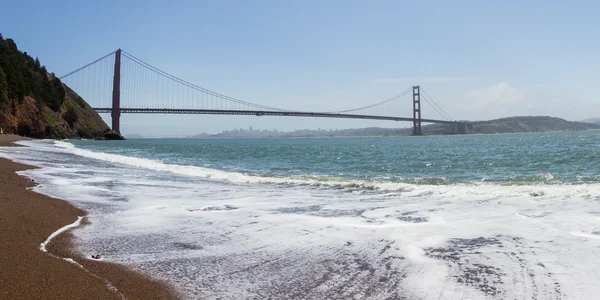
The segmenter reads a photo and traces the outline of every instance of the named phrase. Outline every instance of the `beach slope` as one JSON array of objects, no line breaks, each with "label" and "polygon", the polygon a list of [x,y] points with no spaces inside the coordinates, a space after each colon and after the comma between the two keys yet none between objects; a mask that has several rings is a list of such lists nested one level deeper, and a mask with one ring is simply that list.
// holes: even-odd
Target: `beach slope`
[{"label": "beach slope", "polygon": [[[48,245],[49,253],[41,252],[40,246],[52,233],[63,227],[76,221],[79,216],[85,216],[86,213],[65,201],[38,194],[29,189],[36,183],[15,173],[32,167],[0,158],[0,299],[173,299],[179,297],[168,284],[154,280],[120,265],[89,260],[78,256],[70,250],[71,236],[68,232],[61,234]],[[9,135],[0,135],[0,146],[11,146],[11,142],[21,138]],[[68,261],[63,258],[73,258],[79,265]]]}]

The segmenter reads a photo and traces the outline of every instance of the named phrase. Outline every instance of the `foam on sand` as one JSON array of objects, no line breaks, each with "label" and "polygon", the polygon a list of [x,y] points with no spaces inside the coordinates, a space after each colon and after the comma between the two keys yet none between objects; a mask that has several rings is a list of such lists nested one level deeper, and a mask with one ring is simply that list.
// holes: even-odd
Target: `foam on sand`
[{"label": "foam on sand", "polygon": [[113,285],[106,279],[102,278],[86,269],[85,267],[73,259],[71,258],[62,258],[48,252],[46,247],[55,237],[68,230],[80,226],[83,217],[78,215],[77,220],[60,228],[51,234],[45,241],[40,244],[39,248],[42,252],[46,253],[51,256],[65,261],[78,267],[82,269],[87,273],[96,278],[104,282],[107,288],[111,291],[116,294],[122,299],[126,299],[124,295]]},{"label": "foam on sand", "polygon": [[60,234],[72,228],[78,227],[81,223],[81,221],[83,218],[82,216],[78,216],[76,221],[70,224],[64,226],[60,228],[51,234],[45,241],[41,243],[39,249],[43,252],[48,252],[46,248],[46,247],[51,240]]}]

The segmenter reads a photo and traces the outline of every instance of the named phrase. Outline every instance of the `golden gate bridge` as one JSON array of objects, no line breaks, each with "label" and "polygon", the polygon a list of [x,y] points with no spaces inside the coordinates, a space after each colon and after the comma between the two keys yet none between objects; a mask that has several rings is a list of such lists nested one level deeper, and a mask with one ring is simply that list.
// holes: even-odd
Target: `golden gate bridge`
[{"label": "golden gate bridge", "polygon": [[[118,49],[79,68],[60,77],[62,81],[84,99],[97,113],[110,113],[112,118],[112,129],[120,133],[120,114],[193,114],[309,117],[336,118],[405,121],[413,123],[413,135],[422,135],[421,123],[437,123],[450,125],[453,133],[467,133],[468,123],[453,121],[420,86],[413,86],[394,96],[367,106],[343,110],[322,112],[292,110],[263,105],[224,95],[199,86],[165,72],[120,49]],[[425,100],[443,119],[421,118],[421,99]],[[412,96],[412,117],[402,117],[395,115],[405,103],[405,98]]]}]

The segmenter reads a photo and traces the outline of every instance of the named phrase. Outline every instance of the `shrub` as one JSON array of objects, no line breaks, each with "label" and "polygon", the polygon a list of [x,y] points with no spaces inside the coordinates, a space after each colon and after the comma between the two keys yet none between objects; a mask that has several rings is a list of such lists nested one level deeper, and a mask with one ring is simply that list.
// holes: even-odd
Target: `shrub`
[{"label": "shrub", "polygon": [[63,115],[63,119],[68,123],[71,128],[72,128],[74,124],[79,118],[78,112],[76,110],[73,106],[69,105],[67,109]]},{"label": "shrub", "polygon": [[86,107],[86,103],[80,96],[76,96],[78,97],[75,100],[75,102],[77,102],[81,108],[85,108]]}]

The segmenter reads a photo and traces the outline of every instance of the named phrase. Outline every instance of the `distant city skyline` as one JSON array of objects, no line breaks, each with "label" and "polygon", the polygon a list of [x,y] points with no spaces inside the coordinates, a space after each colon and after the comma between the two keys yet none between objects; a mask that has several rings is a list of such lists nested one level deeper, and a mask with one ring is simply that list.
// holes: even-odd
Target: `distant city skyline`
[{"label": "distant city skyline", "polygon": [[[201,86],[227,95],[261,104],[292,109],[311,109],[318,111],[358,107],[391,97],[412,85],[421,85],[453,119],[481,120],[511,116],[548,115],[573,120],[581,120],[600,116],[600,60],[596,57],[600,50],[600,22],[596,15],[600,5],[593,1],[558,2],[536,1],[519,2],[445,1],[410,2],[398,1],[220,1],[216,2],[190,1],[125,1],[108,0],[100,2],[78,1],[13,1],[2,5],[6,12],[27,12],[27,22],[19,13],[6,13],[0,21],[1,32],[7,38],[13,38],[21,48],[40,60],[52,73],[65,74],[106,53],[121,48],[170,73]],[[287,131],[296,129],[381,127],[398,128],[410,127],[409,123],[377,121],[240,116],[122,115],[122,133],[150,136],[192,135],[202,132],[214,133],[233,128],[280,128]],[[405,117],[411,114],[410,99],[398,114]],[[424,117],[439,117],[433,109],[424,105]],[[102,116],[110,125],[110,115]]]}]

